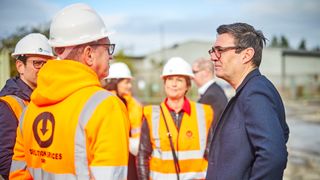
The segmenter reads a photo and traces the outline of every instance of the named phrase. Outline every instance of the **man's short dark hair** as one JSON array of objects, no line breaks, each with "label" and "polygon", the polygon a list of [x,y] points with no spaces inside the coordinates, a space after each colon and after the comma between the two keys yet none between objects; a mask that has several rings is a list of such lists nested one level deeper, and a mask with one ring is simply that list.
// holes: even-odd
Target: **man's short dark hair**
[{"label": "man's short dark hair", "polygon": [[16,57],[16,60],[18,60],[22,62],[22,63],[26,65],[26,62],[28,57],[25,55],[20,55]]},{"label": "man's short dark hair", "polygon": [[222,34],[226,33],[231,34],[234,38],[235,40],[234,45],[238,47],[242,47],[238,49],[237,48],[236,53],[240,52],[246,48],[252,47],[253,48],[255,52],[253,58],[253,64],[257,67],[259,67],[261,62],[262,56],[262,51],[263,47],[266,43],[266,39],[263,34],[261,30],[255,30],[254,27],[248,24],[244,23],[234,23],[232,24],[222,25],[217,28],[217,32],[219,35]]}]

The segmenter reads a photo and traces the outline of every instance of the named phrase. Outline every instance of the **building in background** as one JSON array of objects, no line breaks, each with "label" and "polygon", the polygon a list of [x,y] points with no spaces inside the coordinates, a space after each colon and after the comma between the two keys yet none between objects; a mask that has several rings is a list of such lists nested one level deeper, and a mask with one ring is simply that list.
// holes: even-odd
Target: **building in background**
[{"label": "building in background", "polygon": [[277,48],[266,48],[263,52],[262,62],[260,68],[261,72],[267,76],[275,85],[282,95],[288,98],[309,98],[320,97],[320,52],[305,51]]},{"label": "building in background", "polygon": [[[283,97],[295,99],[298,98],[311,98],[320,97],[320,52],[295,50],[279,48],[272,48],[266,47],[263,52],[262,62],[260,66],[261,72],[271,80],[280,92]],[[163,66],[168,59],[174,56],[180,56],[191,64],[196,59],[200,57],[209,58],[208,50],[212,46],[213,42],[197,41],[187,41],[156,51],[147,54],[143,56],[129,56],[123,57],[132,69],[135,83],[134,90],[134,94],[145,104],[158,104],[164,97],[164,93],[160,76]],[[9,51],[3,49],[0,53],[0,89],[4,85],[6,80],[10,77],[10,60]],[[224,80],[217,78],[218,83],[223,87],[229,99],[234,95],[234,90]],[[190,99],[196,100],[198,96],[196,88],[193,84],[191,91],[187,94]]]},{"label": "building in background", "polygon": [[[272,48],[266,47],[263,52],[262,62],[260,66],[261,72],[271,80],[284,98],[301,98],[320,97],[320,52],[316,52],[286,49],[280,48]],[[213,42],[193,41],[187,41],[164,49],[147,54],[137,61],[134,64],[136,71],[134,75],[136,81],[137,87],[135,87],[137,94],[141,101],[147,104],[155,104],[161,101],[164,97],[163,89],[160,75],[164,64],[169,57],[177,56],[181,57],[191,64],[196,59],[200,57],[209,58],[208,49],[212,46]],[[224,80],[217,78],[218,83],[223,87],[226,93],[229,98],[234,95],[234,90]],[[192,86],[191,92],[188,93],[188,97],[192,99],[197,99],[197,94],[196,87]]]}]

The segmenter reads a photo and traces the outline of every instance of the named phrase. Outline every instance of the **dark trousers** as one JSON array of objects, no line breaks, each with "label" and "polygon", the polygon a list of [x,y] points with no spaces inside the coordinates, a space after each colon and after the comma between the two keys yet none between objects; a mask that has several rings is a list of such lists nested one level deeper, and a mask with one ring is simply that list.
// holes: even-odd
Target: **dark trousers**
[{"label": "dark trousers", "polygon": [[130,153],[129,154],[128,170],[128,174],[127,179],[130,180],[138,180],[137,171],[136,164],[136,160],[135,156]]}]

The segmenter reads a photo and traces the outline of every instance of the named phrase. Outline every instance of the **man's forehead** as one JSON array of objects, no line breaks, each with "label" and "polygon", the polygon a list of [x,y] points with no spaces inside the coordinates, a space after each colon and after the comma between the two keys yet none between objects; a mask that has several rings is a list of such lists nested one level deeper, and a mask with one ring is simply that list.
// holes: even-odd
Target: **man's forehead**
[{"label": "man's forehead", "polygon": [[196,62],[192,64],[192,68],[198,68],[199,64],[200,63]]},{"label": "man's forehead", "polygon": [[234,38],[231,34],[227,33],[222,34],[218,35],[216,40],[214,44],[216,45],[214,46],[226,45],[224,44],[230,45],[234,44]]}]

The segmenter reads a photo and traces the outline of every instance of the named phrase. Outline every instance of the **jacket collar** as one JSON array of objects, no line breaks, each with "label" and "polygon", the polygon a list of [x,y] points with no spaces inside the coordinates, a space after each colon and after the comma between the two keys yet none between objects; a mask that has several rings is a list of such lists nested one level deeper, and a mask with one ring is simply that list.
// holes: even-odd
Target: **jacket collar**
[{"label": "jacket collar", "polygon": [[215,83],[215,79],[212,79],[210,80],[203,85],[198,89],[198,93],[201,95],[205,94],[205,93],[212,84]]},{"label": "jacket collar", "polygon": [[30,101],[30,97],[33,90],[23,81],[22,80],[19,76],[16,76],[12,78],[7,80],[5,85],[3,89],[0,92],[0,96],[13,95],[15,95],[24,100],[29,101]]},{"label": "jacket collar", "polygon": [[253,70],[245,77],[245,78],[240,85],[236,90],[236,94],[239,94],[243,88],[247,83],[249,80],[256,76],[260,76],[261,74],[258,68],[257,68]]},{"label": "jacket collar", "polygon": [[[189,100],[185,97],[184,96],[184,101],[182,109],[181,108],[180,113],[181,111],[187,113],[190,117],[191,111],[191,106]],[[167,102],[168,100],[168,98],[166,98],[164,102],[164,103],[168,109],[169,111],[173,111],[174,113],[174,110],[169,106]]]}]

